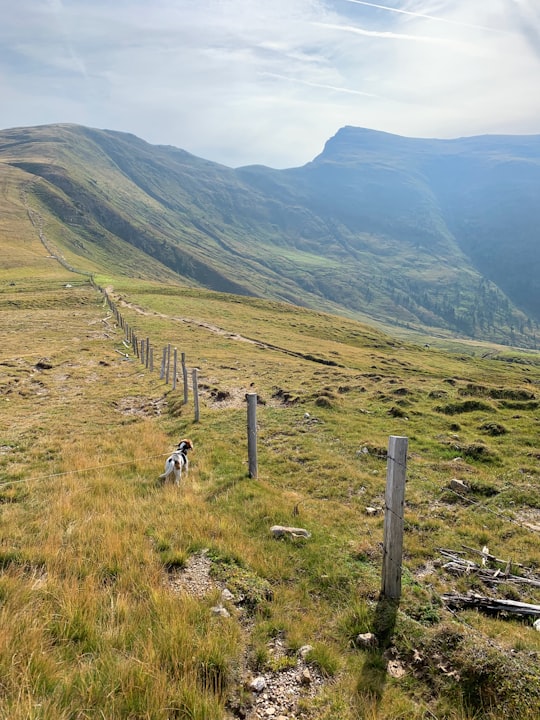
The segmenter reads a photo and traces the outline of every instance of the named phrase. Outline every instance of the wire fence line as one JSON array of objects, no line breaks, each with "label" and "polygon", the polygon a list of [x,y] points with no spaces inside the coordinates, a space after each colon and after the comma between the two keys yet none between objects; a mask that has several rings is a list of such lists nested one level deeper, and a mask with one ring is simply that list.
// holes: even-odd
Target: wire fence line
[{"label": "wire fence line", "polygon": [[[149,372],[154,372],[159,356],[159,352],[148,336],[140,337],[134,327],[127,322],[107,290],[96,283],[93,277],[91,277],[91,285],[102,294],[110,310],[124,334],[123,346],[127,349],[131,348],[133,354]],[[184,352],[178,353],[178,349],[168,342],[161,350],[161,359],[159,363],[160,380],[164,380],[166,385],[171,385],[173,390],[177,390],[177,384],[181,375],[183,390],[183,403],[188,404],[189,393],[188,370],[186,364],[186,356]],[[199,395],[197,374],[194,369],[192,373],[192,388],[195,410],[195,422],[199,421]],[[129,359],[129,354],[120,350],[115,350],[121,355]]]},{"label": "wire fence line", "polygon": [[34,477],[30,476],[0,483],[0,489],[8,486],[31,481],[36,482],[58,477],[95,471],[117,467],[132,464],[136,462],[153,460],[159,458],[170,456],[170,451],[167,453],[161,453],[157,455],[146,456],[142,458],[134,458],[128,461],[124,461],[76,469],[43,475]]}]

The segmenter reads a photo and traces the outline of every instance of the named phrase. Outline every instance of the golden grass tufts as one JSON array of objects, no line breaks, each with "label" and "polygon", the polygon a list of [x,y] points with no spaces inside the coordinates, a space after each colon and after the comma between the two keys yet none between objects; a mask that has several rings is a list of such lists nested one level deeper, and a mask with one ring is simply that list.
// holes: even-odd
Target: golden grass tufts
[{"label": "golden grass tufts", "polygon": [[[495,555],[540,568],[538,542],[526,524],[540,524],[535,449],[538,428],[534,408],[507,408],[492,394],[459,415],[459,422],[434,406],[462,407],[472,388],[508,388],[507,400],[540,388],[540,366],[425,351],[344,319],[261,301],[109,278],[99,279],[122,295],[125,318],[159,346],[173,341],[199,369],[201,383],[230,395],[218,403],[210,391],[202,398],[200,423],[194,423],[192,399],[184,406],[181,386],[173,391],[132,357],[121,357],[122,338],[99,294],[83,281],[66,294],[72,274],[57,272],[35,280],[18,272],[15,286],[0,286],[0,309],[11,321],[3,326],[0,453],[2,533],[0,544],[0,717],[111,718],[222,720],[229,700],[241,693],[246,677],[269,666],[268,642],[280,637],[289,653],[312,644],[314,665],[330,678],[315,699],[301,701],[302,710],[319,719],[446,717],[450,720],[472,720],[480,711],[464,697],[452,706],[453,678],[433,664],[426,675],[416,673],[415,655],[437,630],[450,626],[454,635],[466,627],[437,600],[447,590],[494,592],[471,577],[453,578],[440,566],[438,548],[487,545]],[[355,646],[354,637],[376,626],[382,550],[383,513],[368,515],[366,507],[384,508],[387,439],[390,434],[409,436],[405,521],[403,597],[391,639],[392,656],[407,672],[401,679],[390,676],[383,654],[372,656]],[[477,616],[465,618],[481,640],[511,649],[536,672],[537,633],[521,622]],[[169,573],[183,573],[192,556],[203,551],[211,563],[215,588],[198,598],[171,588]],[[267,403],[258,407],[259,478],[247,477],[245,391],[256,391]],[[194,441],[190,471],[178,488],[157,481],[167,455],[186,435]],[[504,706],[531,718],[536,696],[521,685],[519,698],[505,685]],[[456,654],[438,638],[442,666],[450,657],[460,673],[476,656],[468,644]],[[225,601],[229,618],[213,613],[223,582],[252,603]],[[269,531],[274,523],[307,528],[312,537],[276,540]],[[457,499],[447,488],[454,476],[468,482],[471,494]],[[502,720],[495,707],[482,707],[485,719]],[[525,594],[530,602],[540,601],[534,587]],[[315,361],[339,357],[339,366]],[[492,435],[495,424],[507,432]]]}]

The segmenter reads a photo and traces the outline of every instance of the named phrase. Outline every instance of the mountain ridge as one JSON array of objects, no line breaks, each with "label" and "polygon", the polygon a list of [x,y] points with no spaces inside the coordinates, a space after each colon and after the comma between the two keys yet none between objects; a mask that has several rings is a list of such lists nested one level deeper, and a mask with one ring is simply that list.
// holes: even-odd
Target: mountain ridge
[{"label": "mountain ridge", "polygon": [[[535,348],[540,311],[540,270],[535,230],[540,214],[535,202],[540,184],[540,136],[484,136],[462,140],[428,140],[408,138],[347,126],[327,141],[322,152],[304,166],[279,171],[257,164],[232,169],[167,145],[152,145],[128,133],[64,124],[0,131],[0,164],[20,169],[31,183],[31,200],[37,205],[54,240],[85,268],[118,268],[125,273],[158,276],[163,265],[163,277],[232,293],[267,297],[382,323],[434,330]],[[452,146],[451,154],[432,149]],[[131,259],[125,268],[122,254]]]}]

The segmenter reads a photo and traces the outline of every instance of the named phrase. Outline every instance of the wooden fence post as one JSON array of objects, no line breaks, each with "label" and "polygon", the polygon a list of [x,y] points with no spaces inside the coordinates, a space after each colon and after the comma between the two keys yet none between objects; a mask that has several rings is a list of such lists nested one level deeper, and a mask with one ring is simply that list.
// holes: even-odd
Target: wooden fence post
[{"label": "wooden fence post", "polygon": [[184,404],[187,404],[188,400],[188,375],[186,366],[185,361],[185,352],[181,352],[181,360],[183,380],[184,400]]},{"label": "wooden fence post", "polygon": [[166,384],[169,384],[170,372],[171,347],[170,343],[167,346],[166,373]]},{"label": "wooden fence post", "polygon": [[250,478],[257,478],[258,474],[257,455],[257,419],[256,415],[257,407],[257,393],[246,393],[247,405],[247,422],[248,444],[248,472]]},{"label": "wooden fence post", "polygon": [[174,391],[176,389],[177,377],[177,348],[174,348],[173,370],[172,385]]},{"label": "wooden fence post", "polygon": [[160,375],[160,379],[164,379],[165,375],[165,371],[166,359],[167,348],[165,347],[164,346],[163,351],[162,358]]},{"label": "wooden fence post", "polygon": [[150,346],[149,353],[149,366],[150,372],[153,372],[154,367],[153,358],[153,348],[154,347]]},{"label": "wooden fence post", "polygon": [[145,363],[147,369],[149,366],[150,345],[150,341],[148,337],[146,339]]},{"label": "wooden fence post", "polygon": [[404,500],[406,476],[406,468],[408,441],[408,437],[390,436],[389,440],[387,460],[387,479],[386,484],[382,576],[382,596],[388,599],[399,600],[401,593],[402,560],[404,520]]},{"label": "wooden fence post", "polygon": [[192,371],[192,379],[194,402],[194,421],[198,422],[200,417],[199,408],[198,380],[198,371],[195,367]]}]

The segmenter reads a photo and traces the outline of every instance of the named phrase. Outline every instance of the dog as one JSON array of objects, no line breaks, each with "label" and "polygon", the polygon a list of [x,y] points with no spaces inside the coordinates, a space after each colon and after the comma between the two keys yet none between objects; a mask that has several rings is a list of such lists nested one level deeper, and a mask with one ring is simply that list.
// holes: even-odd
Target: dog
[{"label": "dog", "polygon": [[165,472],[158,478],[164,482],[170,479],[174,480],[175,485],[179,486],[183,470],[187,475],[189,468],[189,463],[187,453],[194,448],[191,439],[182,439],[175,450],[167,459],[165,463]]}]

